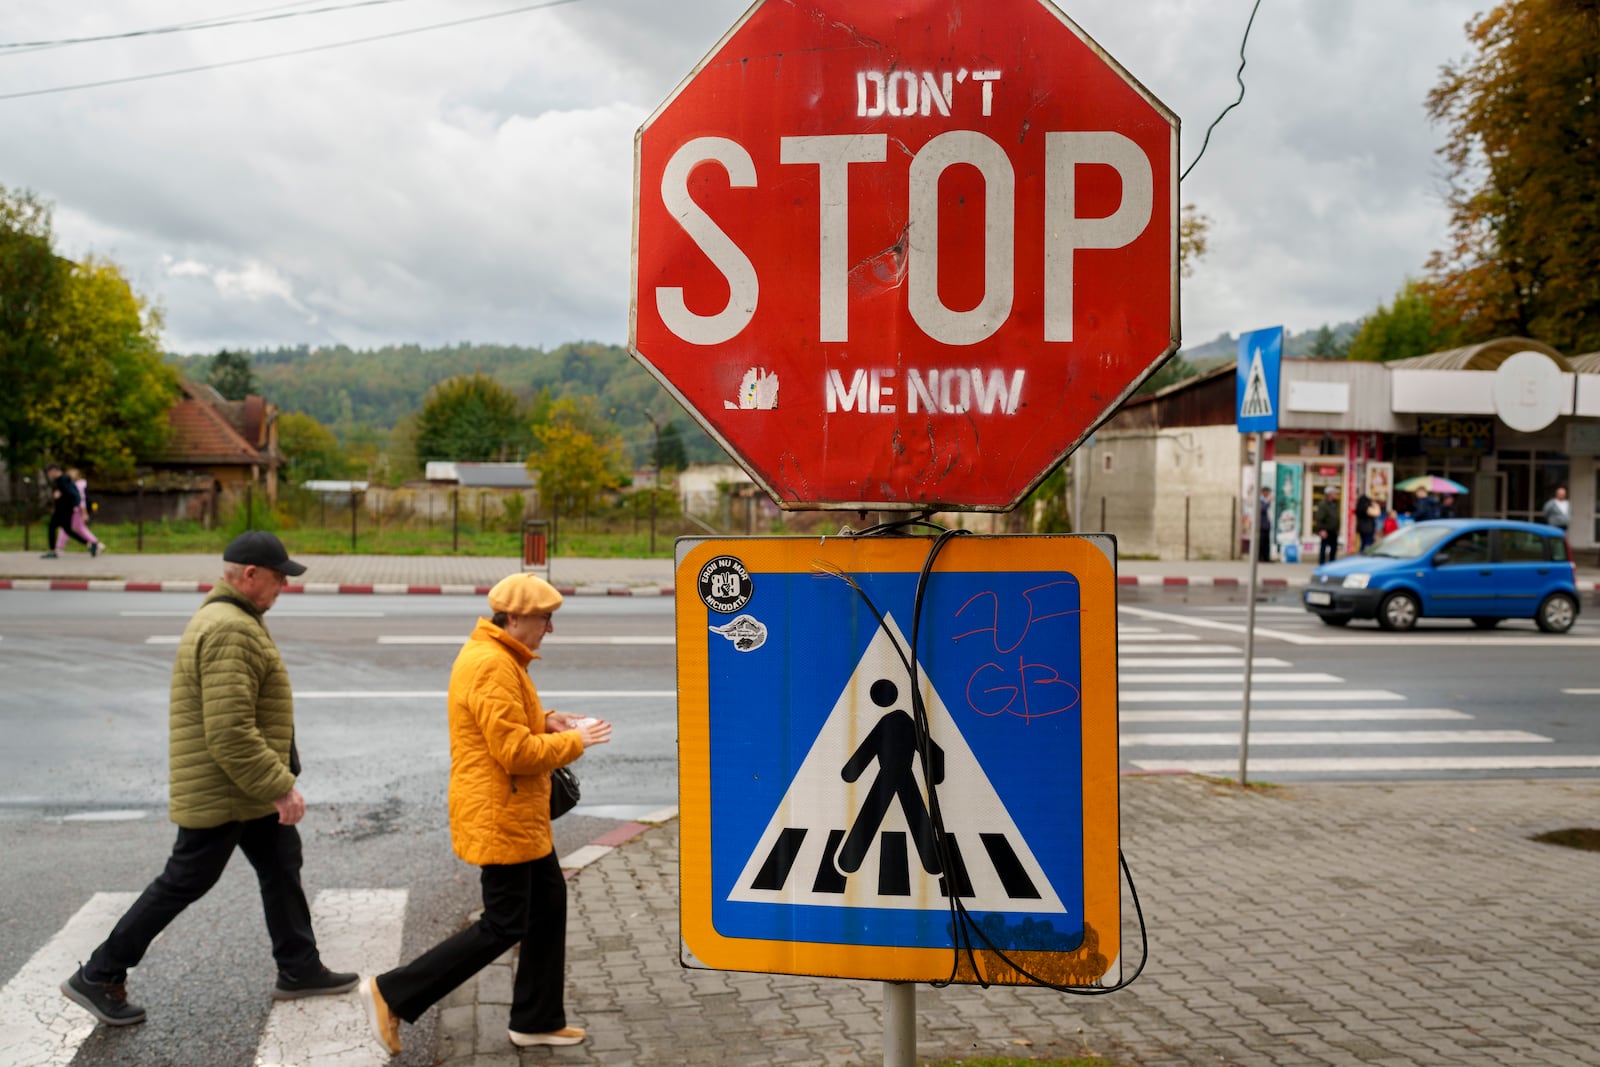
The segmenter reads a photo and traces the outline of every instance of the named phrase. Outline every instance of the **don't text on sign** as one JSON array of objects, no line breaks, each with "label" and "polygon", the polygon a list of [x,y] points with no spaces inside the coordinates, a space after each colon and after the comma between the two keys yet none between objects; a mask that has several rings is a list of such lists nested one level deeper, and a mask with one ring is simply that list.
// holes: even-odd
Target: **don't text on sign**
[{"label": "don't text on sign", "polygon": [[1177,346],[1177,119],[1062,14],[1043,0],[995,0],[958,9],[949,1],[866,6],[842,0],[771,1],[755,5],[640,130],[636,141],[635,246],[631,346],[638,357],[781,505],[788,507],[1010,508]]}]

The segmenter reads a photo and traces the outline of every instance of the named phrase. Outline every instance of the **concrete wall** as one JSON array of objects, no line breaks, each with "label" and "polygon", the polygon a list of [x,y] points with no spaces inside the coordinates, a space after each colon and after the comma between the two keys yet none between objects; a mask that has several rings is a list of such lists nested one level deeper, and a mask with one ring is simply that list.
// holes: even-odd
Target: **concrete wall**
[{"label": "concrete wall", "polygon": [[1081,530],[1102,530],[1117,535],[1120,556],[1173,559],[1229,559],[1237,555],[1240,468],[1244,460],[1240,436],[1232,426],[1120,432],[1101,431],[1078,468],[1083,473]]}]

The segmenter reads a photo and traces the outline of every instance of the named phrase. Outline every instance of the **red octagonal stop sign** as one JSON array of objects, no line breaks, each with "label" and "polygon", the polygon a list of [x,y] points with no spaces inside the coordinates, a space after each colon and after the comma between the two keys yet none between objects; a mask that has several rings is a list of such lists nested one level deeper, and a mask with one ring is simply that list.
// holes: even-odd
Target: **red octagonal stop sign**
[{"label": "red octagonal stop sign", "polygon": [[1177,347],[1177,118],[1053,6],[1040,0],[761,0],[637,132],[632,343],[634,354],[785,508],[1011,508]]}]

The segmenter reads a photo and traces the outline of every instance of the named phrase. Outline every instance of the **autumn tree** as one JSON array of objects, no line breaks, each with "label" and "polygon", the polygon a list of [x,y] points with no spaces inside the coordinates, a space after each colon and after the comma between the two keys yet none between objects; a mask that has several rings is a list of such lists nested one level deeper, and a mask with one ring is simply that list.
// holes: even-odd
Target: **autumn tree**
[{"label": "autumn tree", "polygon": [[418,460],[482,461],[520,459],[525,455],[530,439],[527,416],[516,394],[486,375],[470,374],[447,379],[433,387],[426,396],[417,419],[416,446]]},{"label": "autumn tree", "polygon": [[568,514],[587,514],[600,494],[624,484],[626,463],[622,441],[596,414],[591,403],[565,399],[552,404],[547,421],[534,427],[535,446],[527,466],[539,475],[540,496],[547,506]]},{"label": "autumn tree", "polygon": [[224,398],[231,401],[239,401],[259,391],[250,356],[246,353],[223,350],[214,357],[207,374],[207,382]]},{"label": "autumn tree", "polygon": [[283,475],[290,484],[297,485],[316,479],[341,479],[348,476],[349,465],[334,433],[311,415],[292,412],[280,414],[277,422],[279,448],[284,457]]},{"label": "autumn tree", "polygon": [[1428,267],[1441,309],[1456,320],[1467,340],[1478,341],[1505,335],[1531,336],[1573,354],[1600,349],[1600,150],[1600,5],[1593,0],[1505,0],[1466,26],[1475,53],[1460,63],[1446,66],[1426,102],[1430,116],[1449,130],[1450,140],[1440,151],[1449,175],[1450,244],[1430,257]]},{"label": "autumn tree", "polygon": [[1212,224],[1211,218],[1200,213],[1194,203],[1183,206],[1180,219],[1179,236],[1179,251],[1181,274],[1185,277],[1191,277],[1196,263],[1207,251],[1209,230]]},{"label": "autumn tree", "polygon": [[1346,358],[1352,361],[1370,361],[1383,362],[1426,354],[1455,347],[1460,344],[1460,330],[1450,312],[1441,306],[1439,297],[1428,285],[1409,278],[1397,293],[1391,304],[1380,307],[1364,320],[1348,348]]},{"label": "autumn tree", "polygon": [[35,401],[32,414],[56,456],[105,477],[130,477],[141,460],[163,449],[167,431],[167,415],[178,396],[178,374],[163,358],[159,340],[160,316],[135,294],[117,266],[91,257],[71,267],[49,319],[62,387]]}]

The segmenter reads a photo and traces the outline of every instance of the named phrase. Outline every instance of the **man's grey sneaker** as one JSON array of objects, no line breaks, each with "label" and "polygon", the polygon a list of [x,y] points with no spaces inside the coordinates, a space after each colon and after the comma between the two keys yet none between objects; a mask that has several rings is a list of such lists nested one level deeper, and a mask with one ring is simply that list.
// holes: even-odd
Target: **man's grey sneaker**
[{"label": "man's grey sneaker", "polygon": [[87,1010],[101,1022],[109,1026],[126,1026],[144,1022],[147,1014],[143,1008],[129,1002],[124,982],[95,983],[85,979],[81,965],[74,974],[61,984],[60,989],[65,996]]},{"label": "man's grey sneaker", "polygon": [[317,972],[294,978],[280,972],[272,995],[274,1000],[288,1000],[311,996],[344,994],[355,988],[359,980],[359,975],[352,972],[334,972],[322,966]]}]

